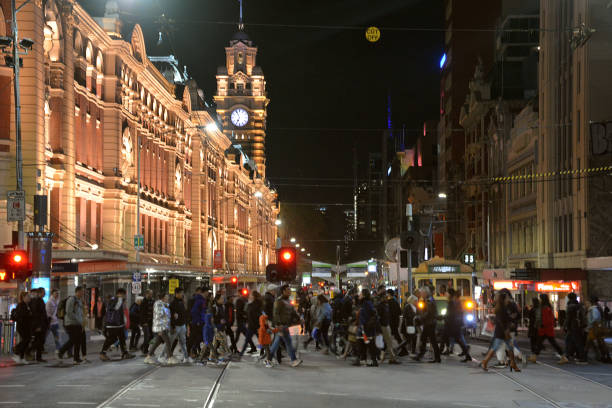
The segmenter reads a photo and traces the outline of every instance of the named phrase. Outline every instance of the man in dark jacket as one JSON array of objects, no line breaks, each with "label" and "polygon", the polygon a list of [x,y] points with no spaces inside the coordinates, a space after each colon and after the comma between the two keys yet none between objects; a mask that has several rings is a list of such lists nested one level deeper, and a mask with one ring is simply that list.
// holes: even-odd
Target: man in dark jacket
[{"label": "man in dark jacket", "polygon": [[190,304],[188,308],[190,312],[190,332],[188,350],[191,358],[195,358],[199,353],[200,344],[203,340],[202,333],[204,322],[204,317],[207,306],[205,300],[203,288],[197,287],[194,295],[190,301]]},{"label": "man in dark jacket", "polygon": [[[235,335],[235,344],[238,343],[239,338],[241,333],[245,337],[245,341],[243,349],[244,350],[248,344],[252,353],[257,350],[252,340],[252,336],[253,335],[249,336],[249,331],[247,328],[247,322],[248,318],[247,313],[247,295],[243,294],[237,297],[235,305],[235,313],[236,323],[237,327]],[[240,354],[242,355],[244,352],[243,350]]]},{"label": "man in dark jacket", "polygon": [[385,349],[380,351],[381,356],[380,358],[381,362],[384,360],[385,354],[389,353],[389,364],[399,364],[393,345],[390,326],[391,320],[390,308],[386,288],[383,284],[378,287],[377,297],[375,299],[375,305],[378,316],[379,316],[380,330],[384,340],[385,345]]},{"label": "man in dark jacket", "polygon": [[141,335],[140,333],[141,327],[140,328],[141,309],[141,305],[144,298],[141,296],[137,296],[135,301],[130,308],[129,312],[130,320],[130,328],[131,332],[130,345],[129,350],[133,351],[137,349],[139,340]]},{"label": "man in dark jacket", "polygon": [[406,300],[402,315],[401,331],[404,337],[404,341],[398,346],[399,356],[405,356],[409,354],[408,350],[405,348],[408,346],[412,354],[416,354],[416,343],[417,337],[415,319],[417,315],[417,310],[418,298],[410,293],[406,293]]},{"label": "man in dark jacket", "polygon": [[183,363],[190,362],[190,358],[186,343],[186,324],[189,317],[184,301],[184,289],[179,287],[175,289],[175,295],[173,300],[170,304],[171,324],[171,334],[174,339],[172,342],[172,355],[176,346],[177,342],[181,345],[181,349],[183,353]]},{"label": "man in dark jacket", "polygon": [[45,295],[45,288],[39,288],[32,291],[33,295],[30,303],[30,307],[32,312],[32,331],[34,338],[32,346],[35,352],[35,359],[39,362],[47,362],[42,357],[42,353],[44,348],[44,344],[49,324],[45,303],[43,299]]},{"label": "man in dark jacket", "polygon": [[420,361],[425,353],[426,345],[428,341],[430,342],[434,351],[434,360],[428,361],[432,363],[441,363],[440,352],[436,337],[436,327],[438,318],[436,304],[430,288],[425,286],[420,289],[421,300],[423,308],[419,316],[423,325],[423,331],[421,337],[421,341],[419,353],[417,356],[413,357],[413,360]]},{"label": "man in dark jacket", "polygon": [[[261,299],[261,295],[256,290],[250,294],[249,300],[249,304],[247,306],[247,337],[253,345],[250,350],[250,353],[257,353],[257,349],[252,342],[252,337],[258,335],[259,323],[259,317],[261,316],[263,309],[263,303]],[[240,353],[242,355],[244,354],[248,344],[249,343],[245,342],[242,349]]]},{"label": "man in dark jacket", "polygon": [[145,296],[141,305],[140,310],[141,313],[140,318],[140,323],[142,327],[144,334],[144,338],[141,350],[146,356],[148,353],[149,345],[152,339],[153,335],[152,331],[153,309],[154,306],[153,293],[150,289],[145,292]]},{"label": "man in dark jacket", "polygon": [[566,346],[565,350],[567,360],[572,357],[576,357],[576,364],[586,364],[587,360],[584,354],[584,343],[583,332],[586,326],[586,316],[584,308],[577,300],[577,295],[574,293],[569,293],[567,297],[568,299],[566,311],[566,319],[564,323],[564,328],[566,335],[565,342]]},{"label": "man in dark jacket", "polygon": [[296,367],[302,363],[302,360],[297,358],[291,342],[291,336],[288,328],[297,323],[301,320],[296,311],[290,303],[289,299],[291,292],[289,285],[283,285],[281,289],[281,295],[274,304],[273,309],[273,318],[275,326],[279,329],[270,349],[270,355],[274,355],[278,349],[282,340],[290,356],[292,366]]},{"label": "man in dark jacket", "polygon": [[401,308],[395,296],[393,289],[387,289],[387,302],[389,307],[390,325],[391,333],[399,345],[402,341],[399,331],[400,320],[401,312]]}]

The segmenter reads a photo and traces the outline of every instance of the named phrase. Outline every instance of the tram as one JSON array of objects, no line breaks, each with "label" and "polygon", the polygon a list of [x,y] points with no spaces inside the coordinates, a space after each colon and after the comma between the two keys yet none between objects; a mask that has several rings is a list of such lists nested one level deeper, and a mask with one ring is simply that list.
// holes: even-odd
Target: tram
[{"label": "tram", "polygon": [[[433,289],[433,296],[436,302],[438,314],[442,316],[446,314],[448,303],[448,290],[452,288],[460,293],[460,298],[463,306],[465,327],[469,329],[475,329],[477,324],[478,314],[478,304],[475,300],[474,293],[476,277],[475,273],[471,267],[454,260],[448,260],[436,257],[428,261],[422,262],[417,268],[413,270],[413,288],[417,289],[424,286],[428,286]],[[402,294],[406,294],[409,290],[407,281],[401,284],[402,290]]]}]

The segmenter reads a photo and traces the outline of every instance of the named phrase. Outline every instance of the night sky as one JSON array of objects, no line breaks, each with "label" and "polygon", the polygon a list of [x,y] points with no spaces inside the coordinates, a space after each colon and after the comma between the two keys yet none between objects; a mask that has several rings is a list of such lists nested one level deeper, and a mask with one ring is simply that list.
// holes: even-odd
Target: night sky
[{"label": "night sky", "polygon": [[[245,31],[259,48],[258,63],[263,69],[268,85],[269,104],[267,143],[268,178],[278,190],[283,207],[298,205],[307,208],[306,203],[351,203],[353,147],[357,148],[360,166],[366,164],[368,151],[380,151],[382,130],[386,127],[387,95],[391,94],[394,129],[406,127],[408,140],[416,135],[425,120],[439,118],[439,62],[443,49],[443,13],[442,0],[244,0]],[[137,21],[143,28],[148,49],[154,48],[160,26],[156,21],[162,13],[175,21],[171,41],[175,54],[211,101],[216,89],[215,75],[218,66],[225,63],[225,48],[237,28],[239,5],[238,0],[119,0],[127,33]],[[342,238],[343,230],[340,214],[346,207],[330,206],[328,216],[334,218],[326,233],[330,240]],[[78,0],[94,16],[103,14],[105,0]],[[365,27],[380,26],[382,33],[380,41],[372,45],[365,38]],[[314,256],[324,252],[322,243],[311,247]],[[429,30],[385,30],[385,28],[425,28]],[[334,187],[321,187],[332,183]]]}]

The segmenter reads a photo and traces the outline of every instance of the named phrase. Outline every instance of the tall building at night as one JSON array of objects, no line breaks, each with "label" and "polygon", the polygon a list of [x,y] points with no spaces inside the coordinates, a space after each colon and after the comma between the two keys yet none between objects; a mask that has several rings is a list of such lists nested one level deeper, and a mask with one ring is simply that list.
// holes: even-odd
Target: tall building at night
[{"label": "tall building at night", "polygon": [[463,179],[463,160],[465,152],[465,133],[459,122],[460,111],[468,93],[468,84],[474,73],[474,68],[479,58],[486,69],[492,66],[494,58],[495,27],[500,14],[500,1],[476,0],[467,3],[455,0],[445,0],[444,22],[445,26],[444,52],[440,64],[442,78],[440,90],[440,119],[438,127],[438,176],[441,181],[437,188],[447,194],[447,208],[449,221],[446,225],[445,255],[455,259],[465,248],[466,240],[462,218],[462,194],[457,182]]},{"label": "tall building at night", "polygon": [[[68,291],[74,290],[75,280],[94,289],[130,281],[133,271],[147,272],[149,285],[167,285],[166,275],[183,279],[181,285],[196,284],[196,277],[215,274],[239,274],[257,281],[274,255],[278,209],[277,196],[262,178],[256,177],[239,152],[231,151],[233,141],[215,126],[216,117],[206,109],[202,92],[171,55],[149,55],[141,26],[123,26],[116,1],[107,1],[104,17],[94,18],[75,0],[50,0],[29,2],[19,14],[20,35],[34,40],[34,47],[23,59],[21,74],[22,128],[26,212],[25,231],[33,231],[33,195],[48,196],[49,222],[46,229],[54,234],[53,263],[53,285]],[[0,59],[0,188],[0,245],[11,244],[16,222],[6,223],[6,192],[15,186],[15,128],[12,89],[12,70]],[[232,49],[244,51],[242,62],[255,82],[254,50],[239,40]],[[0,36],[10,35],[10,27],[4,22],[11,14],[10,1],[0,0]],[[140,234],[145,238],[138,262],[134,245],[134,237]],[[263,94],[263,76],[249,92]],[[265,111],[254,109],[248,114],[265,120]],[[138,179],[140,183],[140,204],[138,217]],[[265,96],[252,97],[265,105]]]},{"label": "tall building at night", "polygon": [[226,48],[226,65],[218,67],[217,76],[217,93],[214,98],[217,105],[217,111],[222,123],[226,135],[234,145],[239,145],[249,158],[254,162],[261,177],[265,177],[266,161],[265,148],[267,108],[269,102],[266,91],[266,82],[261,67],[256,66],[257,48],[244,30],[244,26],[241,20],[239,28]]}]

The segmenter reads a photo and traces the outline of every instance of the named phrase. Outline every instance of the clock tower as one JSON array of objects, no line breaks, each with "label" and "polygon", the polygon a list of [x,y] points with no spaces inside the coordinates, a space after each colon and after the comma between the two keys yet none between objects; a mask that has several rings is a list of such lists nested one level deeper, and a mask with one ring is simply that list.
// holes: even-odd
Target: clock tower
[{"label": "clock tower", "polygon": [[266,159],[265,154],[265,146],[267,107],[269,102],[266,92],[266,84],[262,69],[256,65],[257,48],[244,31],[244,25],[242,21],[242,3],[241,5],[239,28],[231,40],[229,46],[225,48],[226,54],[226,65],[218,68],[216,77],[217,81],[217,92],[214,98],[217,106],[217,112],[222,122],[224,132],[234,145],[241,145],[244,153],[254,162],[261,177],[265,178]]}]

